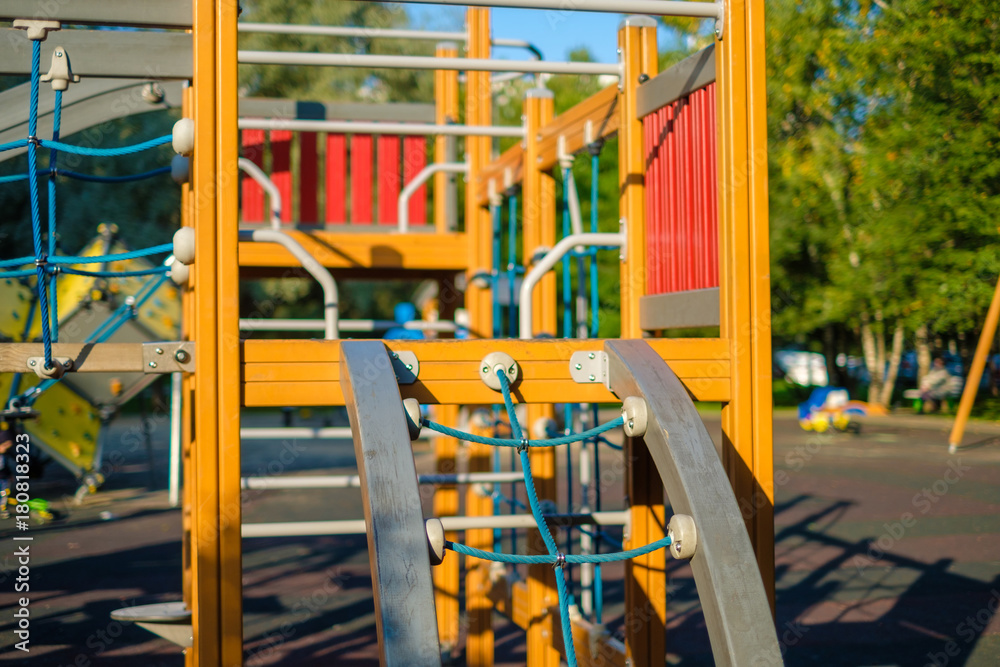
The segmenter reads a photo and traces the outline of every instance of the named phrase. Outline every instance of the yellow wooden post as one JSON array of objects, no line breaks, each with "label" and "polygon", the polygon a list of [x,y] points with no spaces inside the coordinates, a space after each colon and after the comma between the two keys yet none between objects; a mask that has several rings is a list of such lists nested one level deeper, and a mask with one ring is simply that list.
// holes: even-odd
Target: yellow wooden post
[{"label": "yellow wooden post", "polygon": [[[182,379],[182,412],[181,431],[183,483],[181,496],[182,502],[182,597],[187,607],[191,609],[193,605],[192,535],[193,529],[193,510],[195,494],[194,490],[196,477],[192,458],[194,389],[194,377],[186,373]],[[194,299],[192,291],[193,276],[189,276],[188,287],[180,287],[182,309],[181,326],[181,340],[191,341],[196,339],[194,309]],[[193,224],[193,198],[189,181],[181,187],[181,226],[190,228]],[[184,88],[182,99],[182,115],[189,118],[192,113],[192,88]],[[185,656],[185,666],[190,667],[195,663],[195,651],[186,651]]]},{"label": "yellow wooden post", "polygon": [[[526,95],[524,113],[526,132],[523,171],[522,200],[522,250],[526,265],[538,248],[555,246],[555,181],[551,174],[538,169],[539,132],[554,117],[554,102],[552,92],[544,89],[530,89]],[[528,586],[531,615],[527,631],[527,664],[531,667],[558,667],[560,654],[553,642],[553,616],[558,604],[554,570],[549,565],[529,566]],[[544,332],[554,336],[557,332],[556,293],[556,275],[550,271],[536,286],[532,318],[535,334]],[[555,451],[550,448],[538,448],[530,451],[530,461],[539,499],[555,501],[557,497]],[[527,410],[527,418],[523,426],[528,432],[539,419],[551,418],[555,413],[551,404],[530,404]],[[538,531],[530,531],[528,539],[530,552],[545,553],[545,548]]]},{"label": "yellow wooden post", "polygon": [[192,609],[194,628],[193,665],[235,667],[243,664],[239,462],[240,351],[238,335],[238,274],[219,270],[221,266],[237,266],[237,184],[236,3],[211,0],[195,0],[193,7],[194,72],[192,109],[195,126],[195,147],[191,160],[192,205],[196,240],[196,259],[194,264],[195,390],[198,400],[195,407],[192,459],[194,467]]},{"label": "yellow wooden post", "polygon": [[961,444],[966,424],[975,400],[985,366],[1000,318],[1000,280],[998,280],[970,368],[957,412],[954,424],[949,436],[949,449],[953,454]]},{"label": "yellow wooden post", "polygon": [[[457,123],[459,119],[459,87],[458,72],[454,70],[435,70],[435,120],[437,124]],[[455,176],[445,173],[437,173],[434,177],[434,220],[436,232],[441,233],[452,231],[448,227],[448,205],[457,206],[457,202],[447,201],[448,184]],[[454,138],[438,135],[434,140],[434,161],[440,163],[449,161],[448,142],[455,142]],[[442,42],[437,45],[435,56],[443,58],[451,58],[458,57],[458,50],[456,44],[449,42]]]},{"label": "yellow wooden post", "polygon": [[[465,594],[468,629],[466,648],[466,664],[472,667],[491,667],[494,663],[494,633],[492,625],[493,602],[491,596],[490,562],[466,557],[466,587]],[[478,485],[468,485],[466,493],[466,513],[470,516],[488,516],[493,514],[492,497],[483,494]],[[490,472],[492,451],[488,445],[469,443],[468,472]],[[466,531],[466,542],[474,548],[490,551],[493,546],[493,531],[488,529]],[[493,436],[493,431],[488,418],[482,419],[474,415],[470,422],[469,432],[476,435]]]},{"label": "yellow wooden post", "polygon": [[[636,116],[636,96],[640,76],[654,77],[658,71],[656,22],[648,17],[630,16],[624,20],[619,32],[618,41],[624,66],[619,105],[619,148],[620,216],[627,238],[621,270],[621,337],[638,339],[642,334],[639,323],[639,300],[646,292],[645,157],[642,123]],[[665,652],[666,593],[665,552],[661,550],[626,562],[625,592],[626,598],[626,655],[633,665],[648,665],[662,660]],[[630,508],[630,528],[624,548],[635,548],[662,538],[665,534],[664,491],[660,477],[643,441],[628,439],[625,448],[625,485]]]},{"label": "yellow wooden post", "polygon": [[[451,552],[446,552],[444,561],[433,570],[439,636],[443,653],[457,645],[459,638],[459,601],[460,561],[458,556]],[[456,461],[458,443],[456,439],[444,436],[437,436],[434,440],[436,463],[436,473],[441,474],[453,474],[457,472]],[[436,490],[433,501],[433,516],[454,516],[459,514],[459,493],[456,485],[441,485]],[[441,424],[454,428],[458,425],[458,406],[450,405],[437,406],[437,419]],[[460,541],[458,533],[448,533],[445,538],[452,541]]]},{"label": "yellow wooden post", "polygon": [[773,607],[774,593],[773,461],[772,457],[770,324],[765,80],[764,63],[764,0],[734,0],[725,3],[724,36],[717,44],[716,60],[719,131],[719,176],[721,337],[729,340],[731,363],[731,400],[723,409],[723,458],[754,546],[763,580]]}]

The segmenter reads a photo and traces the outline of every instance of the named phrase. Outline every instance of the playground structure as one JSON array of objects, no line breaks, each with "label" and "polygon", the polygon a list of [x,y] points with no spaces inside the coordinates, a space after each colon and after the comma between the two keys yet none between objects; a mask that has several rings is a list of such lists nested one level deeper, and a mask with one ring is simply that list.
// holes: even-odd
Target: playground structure
[{"label": "playground structure", "polygon": [[[27,30],[1,45],[5,73],[30,74],[26,123],[4,130],[0,149],[28,151],[32,202],[37,203],[38,148],[75,149],[38,129],[40,65],[60,49],[73,57],[66,109],[100,113],[102,96],[146,90],[150,71],[163,80],[160,99],[179,100],[184,118],[170,135],[136,148],[170,142],[189,161],[174,168],[182,187],[182,230],[175,237],[170,277],[183,286],[180,339],[146,344],[52,341],[47,293],[54,253],[44,252],[37,213],[31,274],[36,277],[43,344],[4,344],[0,373],[35,371],[52,380],[95,372],[182,373],[180,439],[184,465],[185,611],[160,610],[141,620],[153,627],[192,620],[189,665],[240,665],[243,661],[241,542],[254,536],[332,534],[348,523],[241,525],[240,408],[346,405],[358,459],[382,664],[441,664],[442,648],[459,642],[460,553],[465,554],[466,663],[493,665],[492,613],[498,609],[526,631],[528,664],[658,664],[665,653],[666,553],[691,560],[717,665],[781,664],[773,623],[773,493],[770,432],[770,345],[762,2],[578,1],[574,9],[715,18],[716,43],[667,71],[658,74],[655,21],[642,15],[625,18],[618,32],[619,65],[492,60],[489,5],[568,11],[543,0],[508,0],[468,9],[465,58],[454,43],[439,43],[433,58],[238,51],[238,5],[217,0],[121,5],[79,0],[38,22],[29,2],[8,2],[1,18]],[[435,71],[434,110],[385,106],[368,108],[238,99],[237,64],[423,68]],[[468,339],[339,341],[335,282],[360,276],[436,280],[442,334],[465,326],[449,325],[461,300],[468,314]],[[584,433],[552,438],[553,401],[565,404],[623,403],[623,416],[600,428],[624,427],[623,475],[629,509],[618,517],[557,509],[556,446],[577,447],[580,454],[602,446],[595,411],[564,409],[564,428]],[[323,328],[325,340],[240,340],[239,279],[302,267],[324,284],[324,322],[274,323],[277,327]],[[619,81],[557,117],[549,91],[535,87],[525,96],[523,126],[493,126],[490,72],[615,74]],[[616,162],[620,192],[618,229],[584,231],[570,165],[582,152],[597,170]],[[603,558],[625,558],[626,634],[620,643],[588,618],[583,572]],[[620,266],[621,339],[595,339],[599,304],[583,289],[573,298],[570,263],[593,285],[599,249]],[[527,548],[544,550],[505,561],[528,566],[526,580],[487,566],[497,528],[531,528]],[[574,525],[627,524],[624,553],[601,553],[598,539],[580,540],[581,554],[559,551]],[[495,500],[467,483],[523,479],[531,515],[498,515]],[[417,480],[409,442],[423,428],[460,436],[435,439],[439,479]],[[458,433],[459,406],[504,406],[512,437],[497,439],[498,414]],[[692,401],[723,403],[721,461]],[[516,448],[522,471],[495,471],[491,446]],[[581,563],[581,607],[570,610],[565,573],[570,563]],[[166,28],[158,32],[59,30],[60,24]],[[433,519],[422,516],[417,482],[436,483]],[[716,326],[718,336],[666,339],[668,330]],[[469,443],[468,471],[455,471],[459,439]],[[494,158],[495,137],[518,137],[521,142]],[[563,236],[558,235],[556,186],[562,175]],[[508,270],[501,273],[504,208],[507,212]],[[563,262],[563,327],[554,266]],[[600,155],[603,141],[617,134],[618,156]],[[464,211],[459,212],[455,174],[465,174]],[[271,174],[263,173],[260,146],[267,146]],[[464,110],[459,105],[459,71],[465,71]],[[436,406],[433,421],[421,417],[420,405]],[[467,517],[456,517],[463,485]],[[423,182],[433,185],[429,215]]]}]

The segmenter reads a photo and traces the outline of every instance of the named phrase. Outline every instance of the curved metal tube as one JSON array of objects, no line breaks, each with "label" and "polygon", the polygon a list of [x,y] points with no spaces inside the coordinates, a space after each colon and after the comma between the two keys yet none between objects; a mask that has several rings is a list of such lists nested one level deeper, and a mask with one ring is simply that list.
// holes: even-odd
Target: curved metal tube
[{"label": "curved metal tube", "polygon": [[325,339],[330,340],[339,338],[338,322],[339,314],[339,295],[336,283],[328,270],[288,233],[279,229],[260,229],[239,231],[240,240],[247,241],[276,243],[283,246],[302,264],[303,268],[319,282],[322,287],[324,295],[324,305]]},{"label": "curved metal tube", "polygon": [[272,228],[280,231],[281,220],[282,200],[280,191],[271,179],[252,161],[241,156],[238,160],[238,166],[259,185],[268,193],[271,212],[271,220]]},{"label": "curved metal tube", "polygon": [[397,212],[398,226],[398,231],[404,233],[409,231],[409,220],[408,203],[413,194],[435,174],[440,172],[453,173],[468,173],[468,163],[444,162],[430,164],[423,169],[407,184],[399,195]]},{"label": "curved metal tube", "polygon": [[532,328],[532,292],[534,287],[541,278],[558,263],[566,253],[576,246],[613,246],[620,247],[625,244],[625,233],[582,233],[570,235],[562,239],[537,263],[531,269],[526,275],[521,284],[519,296],[519,338],[524,339],[529,339],[533,337]]}]

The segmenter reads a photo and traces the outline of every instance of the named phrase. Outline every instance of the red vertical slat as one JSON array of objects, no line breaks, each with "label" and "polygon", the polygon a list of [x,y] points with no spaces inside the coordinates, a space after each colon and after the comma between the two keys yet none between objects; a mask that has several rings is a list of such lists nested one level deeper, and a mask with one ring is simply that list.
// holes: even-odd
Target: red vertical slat
[{"label": "red vertical slat", "polygon": [[685,150],[685,261],[685,289],[694,289],[696,284],[695,269],[695,253],[696,249],[695,238],[697,231],[695,224],[695,189],[697,185],[693,155],[699,149],[695,141],[693,115],[690,98],[684,102],[683,109],[686,145]]},{"label": "red vertical slat", "polygon": [[710,203],[709,229],[710,235],[709,243],[710,249],[711,268],[709,274],[709,286],[719,286],[719,242],[718,238],[719,230],[719,220],[718,201],[719,191],[717,157],[716,87],[714,83],[707,87],[707,118],[708,150],[709,166],[707,183],[708,181],[711,195],[709,199]]},{"label": "red vertical slat", "polygon": [[665,153],[664,136],[663,132],[665,116],[662,109],[651,115],[652,125],[652,140],[655,152],[654,168],[656,187],[654,203],[656,220],[655,229],[655,264],[655,293],[662,293],[665,288],[666,263],[667,259],[666,238],[666,204],[667,188],[664,157]]},{"label": "red vertical slat", "polygon": [[347,158],[347,145],[346,136],[342,134],[328,134],[326,144],[325,193],[326,199],[326,208],[325,219],[328,224],[344,224],[347,220],[346,210]]},{"label": "red vertical slat", "polygon": [[[403,177],[404,187],[427,166],[427,140],[421,136],[408,136],[403,138]],[[426,186],[421,186],[411,197],[408,204],[410,225],[424,225],[427,221],[427,191]]]},{"label": "red vertical slat", "polygon": [[652,130],[652,116],[647,116],[642,120],[643,128],[643,148],[645,159],[645,186],[646,230],[647,239],[646,248],[646,271],[647,293],[655,295],[655,212],[653,204],[656,192],[656,183],[653,169],[655,154],[655,150],[651,140]]},{"label": "red vertical slat", "polygon": [[705,179],[706,172],[705,165],[707,136],[705,130],[705,96],[703,90],[698,90],[692,96],[693,119],[695,124],[695,136],[694,169],[697,187],[695,203],[696,239],[696,245],[693,258],[696,264],[696,288],[703,288],[708,286],[708,281],[706,257],[709,236],[706,200],[708,196],[708,185]]},{"label": "red vertical slat", "polygon": [[677,143],[675,116],[676,106],[672,104],[666,107],[666,129],[667,167],[668,171],[667,182],[668,210],[667,214],[668,226],[667,233],[668,273],[664,291],[671,292],[678,291],[677,268],[679,248],[677,246],[677,226],[679,214],[678,199],[679,189]]},{"label": "red vertical slat", "polygon": [[373,164],[374,160],[372,135],[352,135],[350,156],[351,172],[351,204],[350,219],[353,224],[371,224],[374,220],[372,208]]},{"label": "red vertical slat", "polygon": [[299,134],[299,223],[314,224],[319,223],[318,210],[318,172],[317,133],[303,132]]},{"label": "red vertical slat", "polygon": [[383,224],[398,224],[398,199],[401,188],[400,161],[401,142],[399,136],[391,135],[381,135],[377,138],[378,200],[378,223]]},{"label": "red vertical slat", "polygon": [[[245,222],[259,222],[264,221],[264,190],[251,178],[243,173],[241,177],[241,207],[242,211],[241,220]],[[241,138],[241,155],[248,159],[259,167],[263,167],[263,158],[265,134],[263,130],[243,130]]]},{"label": "red vertical slat", "polygon": [[292,132],[287,130],[273,130],[270,134],[270,139],[272,160],[271,179],[280,192],[281,200],[281,221],[287,223],[292,222],[292,210],[293,206],[292,195],[291,146]]}]

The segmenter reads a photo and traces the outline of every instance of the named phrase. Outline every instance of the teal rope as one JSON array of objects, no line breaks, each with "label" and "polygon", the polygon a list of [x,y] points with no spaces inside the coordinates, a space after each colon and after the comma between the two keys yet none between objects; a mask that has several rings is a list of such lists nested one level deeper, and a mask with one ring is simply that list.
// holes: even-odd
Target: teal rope
[{"label": "teal rope", "polygon": [[172,142],[172,135],[165,135],[160,137],[130,146],[107,148],[95,148],[79,146],[51,140],[39,141],[40,146],[65,152],[71,154],[93,157],[116,157],[128,155],[140,152]]},{"label": "teal rope", "polygon": [[52,264],[88,264],[107,263],[139,258],[155,254],[167,253],[173,251],[173,243],[167,243],[147,248],[120,253],[95,256],[68,256],[50,257],[48,261]]},{"label": "teal rope", "polygon": [[[458,430],[439,424],[428,419],[422,419],[421,424],[439,433],[462,440],[500,447],[519,447],[522,443],[521,438],[513,439],[494,438],[475,435]],[[622,426],[624,422],[622,416],[611,421],[584,432],[549,439],[529,440],[528,445],[532,447],[551,447],[565,445],[590,439],[618,427]]]},{"label": "teal rope", "polygon": [[[151,178],[156,176],[170,173],[171,169],[168,165],[136,174],[117,176],[101,176],[60,169],[46,169],[38,172],[39,176],[60,177],[65,177],[87,182],[104,183],[120,183],[136,181]],[[14,174],[0,177],[0,184],[28,180],[28,174]]]},{"label": "teal rope", "polygon": [[[67,274],[91,277],[110,278],[123,278],[145,276],[163,274],[168,272],[169,268],[165,266],[158,266],[153,268],[127,271],[91,271],[81,270],[65,267],[59,267],[58,272]],[[5,275],[0,272],[0,276]]]},{"label": "teal rope", "polygon": [[21,139],[10,142],[0,144],[0,152],[25,147],[29,142],[25,139]]},{"label": "teal rope", "polygon": [[[510,554],[480,550],[458,543],[446,541],[445,548],[450,549],[460,554],[490,561],[511,564],[556,564],[560,558],[549,554],[531,555]],[[613,553],[587,554],[572,554],[563,556],[566,563],[576,564],[593,563],[607,563],[623,561],[645,555],[669,546],[672,540],[668,535],[659,540],[635,549]]]}]

